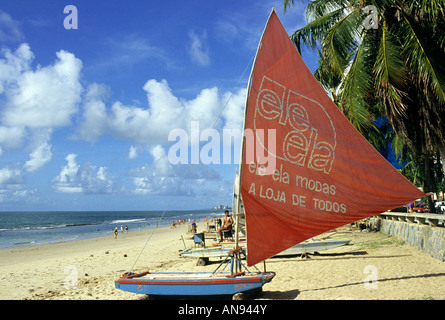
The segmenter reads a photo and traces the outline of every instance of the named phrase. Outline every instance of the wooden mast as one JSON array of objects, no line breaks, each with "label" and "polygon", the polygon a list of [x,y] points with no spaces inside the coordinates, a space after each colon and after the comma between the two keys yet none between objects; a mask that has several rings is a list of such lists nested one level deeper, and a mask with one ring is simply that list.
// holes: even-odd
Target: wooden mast
[{"label": "wooden mast", "polygon": [[[240,157],[239,170],[239,179],[238,188],[237,203],[235,213],[235,249],[238,249],[239,245],[239,231],[240,229],[239,224],[241,200],[242,176],[242,162],[244,157],[244,153],[245,135],[244,135],[246,124],[246,120],[247,110],[249,99],[252,79],[256,62],[261,45],[263,41],[264,35],[270,18],[275,11],[274,7],[270,14],[267,22],[263,31],[256,53],[248,83],[247,90],[246,100],[244,114],[244,120],[242,134],[241,153]],[[238,271],[238,262],[236,257],[235,269],[235,273],[239,272]],[[245,211],[244,209],[244,214],[246,214]]]}]

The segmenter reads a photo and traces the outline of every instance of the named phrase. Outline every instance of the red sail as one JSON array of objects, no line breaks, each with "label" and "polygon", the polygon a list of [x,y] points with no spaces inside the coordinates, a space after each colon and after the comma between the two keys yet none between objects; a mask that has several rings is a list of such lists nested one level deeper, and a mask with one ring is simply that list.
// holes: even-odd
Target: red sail
[{"label": "red sail", "polygon": [[248,265],[253,265],[307,239],[332,229],[406,204],[425,195],[407,180],[370,145],[343,115],[321,87],[305,64],[292,43],[274,11],[270,16],[259,47],[252,75],[246,109],[245,130],[245,142],[243,148],[241,191],[246,216]]}]

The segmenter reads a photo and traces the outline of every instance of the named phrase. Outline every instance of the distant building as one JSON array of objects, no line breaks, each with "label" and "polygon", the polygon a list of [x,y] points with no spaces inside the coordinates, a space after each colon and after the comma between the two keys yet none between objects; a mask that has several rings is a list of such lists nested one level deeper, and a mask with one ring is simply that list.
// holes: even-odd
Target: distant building
[{"label": "distant building", "polygon": [[217,206],[213,206],[212,209],[213,210],[231,210],[232,208],[230,206],[226,205],[221,205]]}]

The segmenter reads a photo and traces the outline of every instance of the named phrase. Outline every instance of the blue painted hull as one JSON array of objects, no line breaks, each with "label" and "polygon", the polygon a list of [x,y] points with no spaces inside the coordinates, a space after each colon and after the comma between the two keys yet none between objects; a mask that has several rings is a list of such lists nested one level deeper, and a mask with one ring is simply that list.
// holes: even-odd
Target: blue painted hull
[{"label": "blue painted hull", "polygon": [[265,283],[270,282],[275,275],[275,272],[269,272],[255,273],[234,277],[230,277],[230,273],[176,273],[150,273],[139,276],[122,277],[115,281],[115,288],[129,292],[157,296],[207,296],[232,295],[260,289]]}]

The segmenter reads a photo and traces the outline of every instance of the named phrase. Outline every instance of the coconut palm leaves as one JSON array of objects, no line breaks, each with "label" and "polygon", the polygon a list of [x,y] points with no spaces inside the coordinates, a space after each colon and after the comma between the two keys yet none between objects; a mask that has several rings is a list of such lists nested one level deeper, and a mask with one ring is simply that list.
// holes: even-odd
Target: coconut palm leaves
[{"label": "coconut palm leaves", "polygon": [[[299,51],[303,45],[318,49],[321,53],[320,64],[315,76],[331,74],[323,84],[326,88],[331,85],[330,91],[335,92],[336,103],[352,123],[363,132],[373,128],[373,118],[386,116],[398,134],[419,154],[431,152],[438,147],[445,149],[445,127],[440,119],[445,119],[445,70],[443,58],[445,57],[445,0],[313,0],[307,5],[306,12],[309,22],[306,26],[292,34],[291,38]],[[293,0],[284,0],[285,9],[293,5]]]},{"label": "coconut palm leaves", "polygon": [[[373,35],[364,33],[363,22],[365,18],[362,11],[352,7],[350,1],[338,0],[331,1],[321,0],[310,2],[306,10],[307,17],[312,20],[304,27],[290,36],[299,51],[303,45],[318,49],[321,53],[320,66],[315,75],[322,81],[321,74],[325,77],[341,80],[330,83],[332,92],[336,92],[338,106],[353,124],[361,131],[365,131],[373,126],[372,117],[363,99],[363,94],[371,90],[372,80],[366,75],[372,67],[369,63],[368,55],[372,54],[369,50],[368,41],[361,45],[363,39],[372,37]],[[324,83],[324,87],[329,87],[329,83]]]}]

